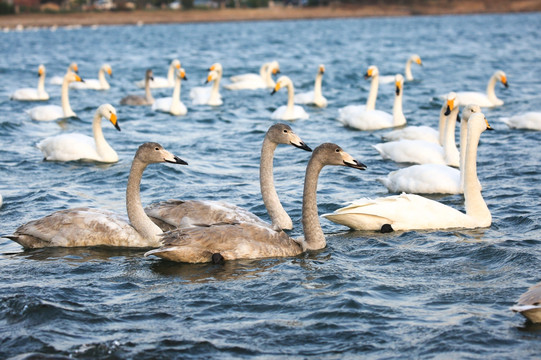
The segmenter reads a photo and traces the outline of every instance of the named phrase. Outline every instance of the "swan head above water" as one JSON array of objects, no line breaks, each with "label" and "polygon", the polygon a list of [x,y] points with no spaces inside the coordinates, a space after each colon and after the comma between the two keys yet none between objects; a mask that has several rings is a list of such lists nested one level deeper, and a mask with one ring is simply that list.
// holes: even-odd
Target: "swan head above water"
[{"label": "swan head above water", "polygon": [[396,74],[395,79],[395,92],[397,96],[400,95],[401,92],[403,88],[404,81],[404,77],[400,74]]},{"label": "swan head above water", "polygon": [[119,126],[117,118],[116,109],[110,104],[103,104],[97,109],[97,113],[103,117],[107,119],[113,124],[115,128],[119,131],[121,130]]},{"label": "swan head above water", "polygon": [[326,165],[345,166],[353,168],[360,170],[366,170],[367,166],[360,162],[356,160],[339,146],[335,144],[331,143],[325,143],[318,146],[313,152],[312,159],[317,159],[321,164]]},{"label": "swan head above water", "polygon": [[412,61],[421,66],[422,66],[422,61],[419,55],[415,54],[414,54],[410,57],[411,61]]},{"label": "swan head above water", "polygon": [[188,80],[186,76],[186,73],[184,68],[180,68],[176,73],[177,77],[183,80]]},{"label": "swan head above water", "polygon": [[376,65],[371,65],[367,70],[367,71],[364,76],[366,78],[364,79],[374,78],[378,76],[379,74],[379,70]]},{"label": "swan head above water", "polygon": [[208,74],[206,81],[206,83],[208,83],[217,80],[220,76],[219,72],[218,72],[215,70],[211,70]]},{"label": "swan head above water", "polygon": [[478,105],[474,104],[470,104],[466,106],[465,106],[462,112],[461,120],[466,120],[466,121],[470,118],[473,113],[481,113],[481,109]]},{"label": "swan head above water", "polygon": [[499,70],[495,72],[494,77],[499,81],[507,88],[509,87],[506,74],[503,71]]},{"label": "swan head above water", "polygon": [[289,86],[293,86],[293,84],[290,78],[286,76],[281,76],[277,81],[275,86],[271,94],[272,95],[281,89],[281,88]]},{"label": "swan head above water", "polygon": [[78,73],[78,67],[77,63],[73,62],[69,65],[67,72],[71,71],[77,73]]},{"label": "swan head above water", "polygon": [[111,77],[113,76],[112,71],[112,69],[110,65],[108,64],[104,64],[102,67],[103,70]]},{"label": "swan head above water", "polygon": [[297,134],[295,134],[289,125],[281,123],[277,123],[269,128],[267,132],[267,136],[273,143],[280,144],[288,144],[307,151],[312,151],[312,149],[305,144],[300,138]]},{"label": "swan head above water", "polygon": [[318,69],[318,73],[323,74],[325,73],[325,66],[322,64],[320,64]]},{"label": "swan head above water", "polygon": [[455,92],[451,92],[447,95],[446,100],[446,110],[444,114],[446,116],[448,116],[451,112],[457,105],[456,103],[457,95]]},{"label": "swan head above water", "polygon": [[189,164],[175,155],[164,149],[160,144],[153,142],[148,142],[139,146],[134,158],[146,164],[160,163],[165,162],[176,164],[185,165]]},{"label": "swan head above water", "polygon": [[220,74],[224,73],[223,72],[223,68],[221,64],[222,63],[214,63],[214,64],[210,66],[209,71],[215,71]]},{"label": "swan head above water", "polygon": [[41,78],[41,76],[46,74],[46,69],[44,65],[42,64],[40,64],[38,68],[38,76],[40,76]]}]

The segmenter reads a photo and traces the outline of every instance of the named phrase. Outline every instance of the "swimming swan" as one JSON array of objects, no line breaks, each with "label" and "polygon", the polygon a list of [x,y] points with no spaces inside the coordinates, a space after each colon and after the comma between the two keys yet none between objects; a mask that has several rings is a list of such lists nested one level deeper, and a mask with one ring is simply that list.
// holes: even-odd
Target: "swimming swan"
[{"label": "swimming swan", "polygon": [[[53,85],[62,85],[63,83],[64,76],[53,76],[49,81],[50,84]],[[66,73],[71,72],[73,72],[78,74],[78,67],[77,63],[73,62],[71,62],[66,71]]]},{"label": "swimming swan", "polygon": [[487,227],[491,225],[491,214],[481,194],[481,188],[477,176],[477,166],[476,161],[479,139],[482,132],[491,129],[483,113],[474,113],[468,121],[468,134],[465,164],[464,193],[466,213],[465,214],[453,208],[433,200],[428,199],[418,195],[406,194],[374,199],[360,199],[345,207],[323,216],[336,223],[342,224],[357,230],[380,230],[384,231],[399,230],[442,229],[456,228],[469,229],[474,228]]},{"label": "swimming swan", "polygon": [[541,323],[541,283],[531,286],[528,291],[521,295],[516,305],[510,308],[514,312],[518,312],[529,320],[533,323]]},{"label": "swimming swan", "polygon": [[145,75],[145,96],[135,95],[128,95],[122,99],[121,98],[120,105],[130,105],[134,106],[145,105],[152,105],[155,100],[152,95],[150,89],[150,82],[153,78],[153,73],[151,69],[147,69]]},{"label": "swimming swan", "polygon": [[98,73],[98,79],[85,79],[85,83],[78,83],[78,82],[70,84],[70,88],[74,89],[78,89],[105,90],[109,90],[110,86],[106,79],[105,74],[106,73],[112,78],[113,75],[111,66],[108,64],[103,64]]},{"label": "swimming swan", "polygon": [[186,115],[187,111],[186,106],[182,103],[180,99],[181,91],[181,79],[187,80],[185,73],[185,71],[182,67],[177,73],[175,79],[175,84],[173,92],[172,97],[159,98],[155,100],[154,104],[152,105],[152,109],[158,111],[171,113],[173,115]]},{"label": "swimming swan", "polygon": [[219,92],[220,83],[223,73],[223,69],[221,63],[214,63],[209,69],[209,74],[208,72],[206,83],[214,82],[212,87],[195,87],[191,89],[190,93],[190,97],[193,105],[202,105],[219,106],[223,104],[222,98]]},{"label": "swimming swan", "polygon": [[85,160],[102,162],[107,163],[113,163],[118,161],[118,155],[110,146],[104,138],[101,125],[102,116],[110,121],[118,131],[120,131],[115,108],[109,104],[104,104],[99,107],[95,113],[92,125],[93,133],[93,137],[88,136],[76,133],[66,134],[62,134],[44,139],[36,145],[41,150],[44,155],[44,159],[50,161],[70,161]]},{"label": "swimming swan", "polygon": [[156,143],[145,143],[139,147],[133,160],[129,176],[126,193],[126,205],[129,221],[125,217],[109,211],[89,208],[77,208],[58,211],[40,219],[31,221],[19,227],[13,235],[6,237],[20,244],[25,248],[97,246],[138,247],[156,247],[161,245],[160,235],[162,231],[145,215],[140,198],[140,184],[143,172],[148,164],[166,162],[187,165],[186,162],[167,151],[160,145]]},{"label": "swimming swan", "polygon": [[322,94],[322,80],[325,69],[324,65],[320,64],[318,68],[318,73],[317,73],[314,85],[314,90],[312,91],[296,94],[294,98],[294,102],[298,104],[303,104],[314,105],[318,107],[327,107],[327,100]]},{"label": "swimming swan", "polygon": [[[181,62],[177,59],[173,59],[168,69],[167,77],[153,77],[151,80],[149,85],[151,89],[158,88],[165,88],[174,87],[175,79],[175,72],[181,68]],[[146,88],[146,76],[145,79],[136,82],[136,85],[140,88]]]},{"label": "swimming swan", "polygon": [[[351,105],[341,109],[339,109],[339,116],[338,120],[346,126],[362,130],[376,130],[404,125],[406,122],[402,107],[403,89],[403,76],[398,73],[395,77],[395,96],[392,115],[389,113],[375,109],[369,110],[369,104],[367,103],[366,107]],[[374,80],[372,80],[372,84],[374,84]]]},{"label": "swimming swan", "polygon": [[11,96],[11,100],[26,101],[42,101],[49,100],[49,94],[45,91],[44,86],[46,74],[45,65],[39,65],[38,69],[38,73],[39,79],[37,88],[22,88],[15,91]]},{"label": "swimming swan", "polygon": [[272,75],[275,75],[280,72],[279,62],[273,61],[263,64],[260,70],[260,74],[245,74],[234,76],[230,78],[233,83],[225,85],[224,87],[229,90],[252,90],[259,89],[274,88],[276,84],[272,78]]},{"label": "swimming swan", "polygon": [[63,118],[76,117],[76,115],[71,108],[69,100],[69,84],[74,81],[85,82],[78,75],[72,72],[68,72],[64,77],[61,93],[61,106],[55,105],[43,105],[32,108],[27,111],[32,120],[41,121],[51,121]]},{"label": "swimming swan", "polygon": [[283,87],[287,87],[288,94],[288,98],[287,105],[279,106],[271,115],[271,119],[278,120],[285,120],[308,119],[309,116],[304,109],[300,106],[294,104],[294,87],[292,82],[289,77],[285,76],[281,76],[278,80],[275,87],[271,93],[272,96]]},{"label": "swimming swan", "polygon": [[[148,216],[165,231],[179,227],[189,227],[199,225],[208,225],[227,222],[252,222],[267,226],[268,224],[255,215],[244,209],[221,201],[169,200],[149,205],[145,210]],[[273,162],[274,152],[278,144],[290,145],[308,151],[312,151],[288,125],[277,123],[268,129],[262,144],[260,164],[260,185],[263,201],[271,219],[273,228],[288,230],[293,228],[292,220],[282,207],[274,185],[273,174]]]},{"label": "swimming swan", "polygon": [[252,223],[240,223],[224,224],[175,230],[167,233],[163,237],[164,245],[160,248],[147,252],[144,256],[153,255],[172,261],[192,263],[216,262],[222,260],[249,259],[294,256],[308,250],[316,250],[324,248],[326,244],[325,237],[319,222],[316,196],[318,177],[323,167],[327,165],[341,165],[363,170],[367,167],[355,160],[335,144],[326,143],[319,146],[314,150],[306,170],[303,198],[302,219],[304,238],[298,239],[290,238],[283,230],[275,231],[267,227]]},{"label": "swimming swan", "polygon": [[510,118],[501,118],[500,120],[511,128],[521,129],[536,130],[541,130],[541,112],[527,112],[527,113],[515,115]]},{"label": "swimming swan", "polygon": [[[414,79],[411,68],[412,63],[415,63],[422,67],[422,61],[419,55],[415,54],[410,56],[406,62],[405,67],[405,71],[404,75],[406,81],[413,81]],[[388,76],[380,76],[379,82],[382,84],[390,83],[394,81],[394,76],[390,75],[386,75]]]},{"label": "swimming swan", "polygon": [[504,102],[498,98],[495,93],[495,85],[498,80],[507,88],[508,88],[507,76],[502,70],[497,70],[490,79],[487,86],[486,93],[476,92],[457,92],[458,104],[459,105],[477,104],[481,107],[491,107],[503,105]]}]

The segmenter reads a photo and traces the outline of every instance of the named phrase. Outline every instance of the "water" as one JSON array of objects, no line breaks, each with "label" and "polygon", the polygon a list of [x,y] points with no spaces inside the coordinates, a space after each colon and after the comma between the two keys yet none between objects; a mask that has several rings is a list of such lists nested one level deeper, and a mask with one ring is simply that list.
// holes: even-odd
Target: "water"
[{"label": "water", "polygon": [[[47,249],[27,251],[4,237],[0,242],[0,358],[26,359],[36,355],[83,359],[198,358],[216,356],[228,358],[470,358],[537,358],[541,352],[541,330],[508,309],[527,287],[541,280],[540,132],[510,130],[498,119],[518,112],[541,110],[540,53],[539,25],[541,14],[394,18],[105,27],[1,33],[0,85],[0,193],[5,198],[0,213],[2,235],[12,233],[19,225],[65,207],[90,206],[125,213],[124,194],[131,158],[141,142],[154,141],[189,162],[190,166],[151,165],[145,173],[142,185],[143,204],[171,198],[224,200],[242,206],[267,219],[258,186],[259,149],[273,110],[287,101],[285,90],[270,97],[270,91],[233,92],[222,89],[225,104],[217,108],[190,106],[189,88],[201,85],[212,62],[221,61],[226,76],[257,70],[263,61],[279,60],[282,73],[292,77],[298,91],[311,89],[319,62],[326,65],[323,90],[330,103],[326,110],[306,107],[311,119],[292,123],[293,128],[310,147],[332,140],[369,167],[365,172],[334,166],[323,171],[318,191],[319,213],[330,212],[346,202],[364,196],[386,196],[386,189],[374,179],[399,167],[394,163],[382,160],[371,145],[377,143],[382,132],[361,132],[343,128],[336,120],[338,107],[366,101],[369,83],[361,78],[369,65],[376,64],[384,75],[401,71],[411,52],[421,54],[424,66],[412,68],[417,80],[404,86],[404,110],[409,123],[436,125],[440,104],[438,96],[452,90],[484,90],[489,77],[497,68],[507,72],[510,89],[497,85],[496,92],[506,105],[484,112],[496,131],[483,133],[479,150],[479,175],[494,224],[485,230],[382,233],[352,232],[322,218],[327,248],[293,258],[235,261],[220,265],[186,265],[142,257],[144,251],[121,249]],[[63,74],[70,61],[77,61],[83,78],[96,78],[101,63],[110,62],[114,73],[109,92],[70,91],[71,105],[81,119],[47,123],[31,122],[23,111],[36,104],[9,101],[9,95],[18,87],[35,86],[37,64],[45,63],[49,77]],[[90,122],[97,105],[108,102],[117,107],[121,133],[104,121],[105,136],[119,154],[120,162],[110,165],[44,162],[35,145],[42,138],[71,130],[91,134]],[[183,82],[182,99],[189,108],[188,116],[175,117],[145,108],[121,107],[118,101],[128,93],[142,93],[132,85],[151,66],[156,76],[164,76],[170,60],[179,57],[190,81]],[[294,236],[300,235],[302,181],[309,154],[286,146],[276,152],[275,177],[281,200],[295,223]],[[393,97],[392,85],[381,85],[376,108],[390,111]],[[463,210],[463,196],[438,196],[439,201]],[[60,87],[46,85],[54,104],[60,104]],[[154,91],[154,97],[170,96],[171,89]]]}]

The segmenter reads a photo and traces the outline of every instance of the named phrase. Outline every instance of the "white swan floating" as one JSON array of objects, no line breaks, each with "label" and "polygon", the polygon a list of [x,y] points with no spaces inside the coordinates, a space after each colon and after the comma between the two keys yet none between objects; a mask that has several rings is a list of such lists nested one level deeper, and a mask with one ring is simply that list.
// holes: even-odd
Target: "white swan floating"
[{"label": "white swan floating", "polygon": [[150,89],[150,82],[153,78],[153,73],[151,69],[147,69],[145,75],[145,96],[131,94],[121,99],[120,103],[121,105],[140,106],[152,105],[155,100],[152,95]]},{"label": "white swan floating", "polygon": [[111,66],[108,64],[103,64],[98,73],[98,79],[85,79],[84,83],[75,82],[70,84],[70,88],[75,89],[83,90],[87,89],[94,90],[110,90],[110,85],[105,76],[105,72],[112,78],[113,75]]},{"label": "white swan floating", "polygon": [[102,116],[110,121],[118,131],[120,131],[115,108],[109,104],[104,104],[99,107],[95,113],[92,126],[93,130],[93,138],[79,133],[63,134],[47,138],[39,142],[37,145],[44,155],[44,159],[48,161],[75,161],[79,160],[103,162],[106,163],[113,163],[118,161],[118,155],[107,142],[103,135],[101,124]]},{"label": "white swan floating", "polygon": [[41,121],[51,121],[63,118],[76,117],[76,115],[70,106],[69,97],[69,84],[74,81],[83,82],[83,80],[76,74],[72,72],[68,72],[64,77],[61,93],[61,106],[55,105],[44,105],[35,107],[28,110],[27,112],[30,116],[32,120]]},{"label": "white swan floating", "polygon": [[177,73],[175,77],[175,84],[173,92],[172,97],[168,97],[155,99],[155,101],[152,107],[153,110],[158,111],[170,113],[173,115],[187,115],[187,109],[180,99],[181,91],[181,79],[187,80],[185,73],[185,71],[182,67]]},{"label": "white swan floating", "polygon": [[[405,71],[404,75],[406,81],[413,81],[414,79],[411,67],[412,63],[416,63],[417,65],[422,66],[422,61],[419,55],[415,54],[414,54],[410,56],[406,62],[405,67]],[[379,83],[381,84],[385,84],[392,83],[394,80],[395,76],[391,75],[388,75],[384,76],[380,76],[379,79]]]},{"label": "white swan floating", "polygon": [[231,77],[230,80],[233,82],[224,86],[227,90],[252,90],[259,89],[274,88],[276,84],[272,78],[272,76],[280,72],[279,62],[275,61],[271,61],[273,62],[264,63],[261,67],[259,74],[251,74],[253,73],[239,75]]},{"label": "white swan floating", "polygon": [[503,105],[504,102],[497,97],[495,93],[495,85],[498,80],[507,88],[509,87],[506,74],[502,70],[497,70],[490,79],[487,86],[486,93],[476,92],[457,92],[458,105],[465,106],[469,104],[475,104],[481,107],[493,107]]},{"label": "white swan floating", "polygon": [[[53,76],[49,81],[50,84],[53,85],[62,85],[63,83],[64,76]],[[66,71],[66,73],[72,72],[77,73],[78,73],[78,67],[77,63],[73,62],[71,62]]]},{"label": "white swan floating", "polygon": [[541,283],[539,283],[529,288],[529,290],[520,296],[516,305],[510,308],[514,312],[518,312],[529,320],[533,323],[541,323]]},{"label": "white swan floating", "polygon": [[100,246],[131,247],[160,247],[162,230],[153,223],[145,214],[141,204],[140,195],[140,183],[144,169],[150,164],[164,162],[187,165],[186,162],[167,151],[160,145],[156,143],[145,143],[139,147],[132,163],[126,193],[126,205],[129,221],[125,217],[109,211],[84,207],[57,211],[43,218],[31,221],[19,227],[12,236],[5,236],[26,248],[61,247]]},{"label": "white swan floating", "polygon": [[500,120],[504,123],[511,128],[516,129],[539,130],[541,130],[541,112],[527,112],[527,113],[515,115],[509,118],[501,118]]},{"label": "white swan floating", "polygon": [[161,248],[149,251],[144,256],[155,255],[171,261],[193,263],[218,262],[226,260],[295,256],[305,251],[323,249],[327,244],[319,222],[316,196],[318,177],[323,167],[327,165],[339,165],[363,170],[367,167],[355,160],[338,146],[334,144],[327,143],[319,146],[314,150],[306,170],[303,198],[302,219],[304,238],[300,239],[293,239],[281,230],[276,231],[266,226],[252,223],[236,223],[179,229],[166,233],[163,238],[164,244]]},{"label": "white swan floating", "polygon": [[[153,77],[151,80],[149,85],[151,89],[158,88],[167,88],[174,87],[175,79],[175,72],[181,68],[181,62],[177,59],[173,59],[168,69],[167,77]],[[146,76],[145,79],[136,82],[136,86],[140,88],[146,88]]]},{"label": "white swan floating", "polygon": [[327,100],[322,94],[322,80],[325,69],[324,65],[320,64],[318,68],[318,73],[317,73],[314,85],[314,90],[312,91],[296,94],[294,98],[294,102],[298,104],[302,104],[313,105],[319,107],[327,107]]},{"label": "white swan floating", "polygon": [[292,82],[290,78],[286,76],[281,76],[278,80],[275,87],[271,93],[271,96],[284,87],[287,87],[288,97],[287,105],[279,106],[271,115],[271,119],[278,120],[286,120],[307,119],[310,117],[302,107],[294,104],[294,87]]},{"label": "white swan floating", "polygon": [[406,194],[374,199],[360,199],[345,207],[337,210],[333,213],[322,215],[326,218],[336,223],[344,225],[356,230],[380,230],[384,232],[396,230],[446,229],[455,228],[469,229],[487,227],[491,225],[491,214],[481,194],[481,188],[477,175],[477,166],[476,161],[477,149],[481,133],[486,130],[491,129],[483,113],[472,114],[468,122],[468,136],[465,162],[464,191],[466,214],[439,202],[416,195]]},{"label": "white swan floating", "polygon": [[45,66],[41,64],[38,68],[38,73],[39,79],[37,88],[25,88],[17,89],[11,96],[11,100],[26,101],[42,101],[49,100],[49,94],[45,90],[44,86],[46,74]]},{"label": "white swan floating", "polygon": [[214,63],[209,69],[209,74],[208,72],[206,83],[214,82],[213,83],[212,87],[195,87],[191,89],[190,93],[190,97],[193,105],[202,105],[219,106],[223,104],[222,98],[220,92],[219,94],[220,83],[223,73],[223,69],[221,63]]}]

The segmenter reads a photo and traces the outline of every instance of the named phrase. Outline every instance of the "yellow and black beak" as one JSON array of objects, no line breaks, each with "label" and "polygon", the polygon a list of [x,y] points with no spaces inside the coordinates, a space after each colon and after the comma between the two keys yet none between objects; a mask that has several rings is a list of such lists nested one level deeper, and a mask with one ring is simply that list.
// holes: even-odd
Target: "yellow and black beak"
[{"label": "yellow and black beak", "polygon": [[116,114],[112,113],[114,114],[111,114],[110,120],[111,122],[118,131],[122,131],[121,130],[118,123]]}]

